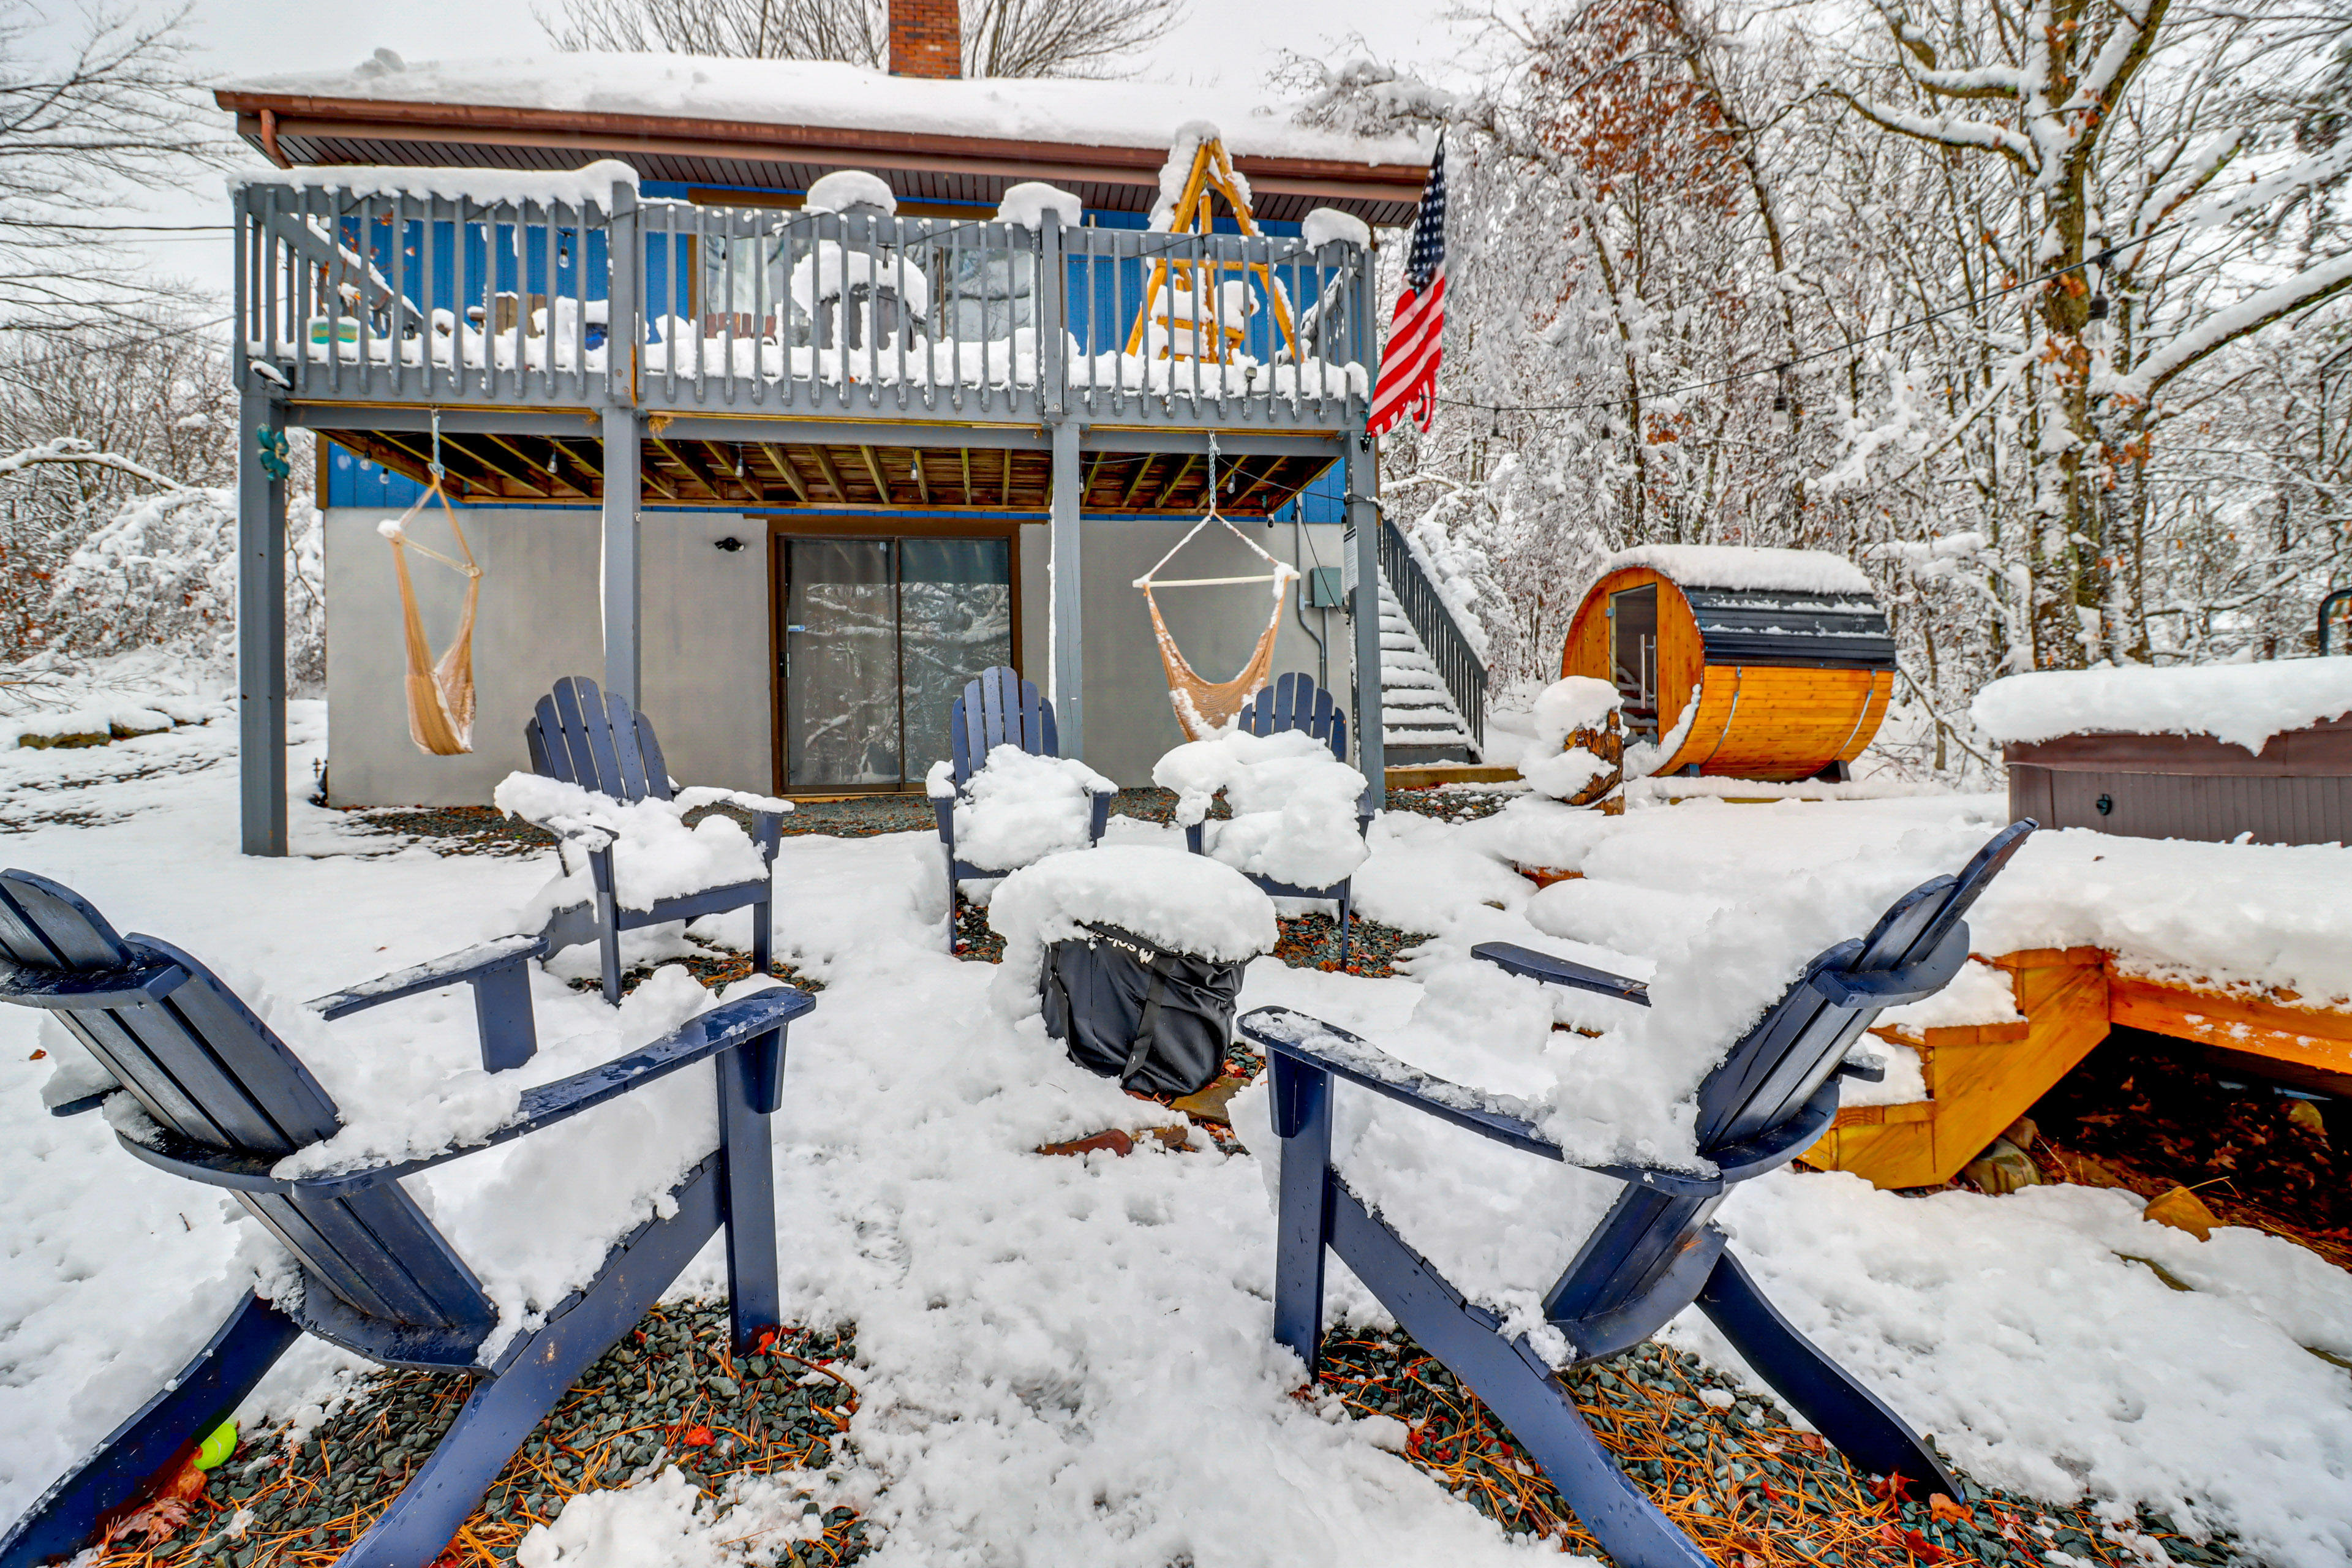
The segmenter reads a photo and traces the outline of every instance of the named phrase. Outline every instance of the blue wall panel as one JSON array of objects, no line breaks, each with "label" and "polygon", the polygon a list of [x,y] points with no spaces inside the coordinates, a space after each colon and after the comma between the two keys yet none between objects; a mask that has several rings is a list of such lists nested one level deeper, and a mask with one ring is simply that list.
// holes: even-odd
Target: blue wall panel
[{"label": "blue wall panel", "polygon": [[331,507],[383,507],[404,510],[425,493],[424,488],[406,478],[382,468],[339,447],[321,441],[320,451],[328,467],[326,504]]}]

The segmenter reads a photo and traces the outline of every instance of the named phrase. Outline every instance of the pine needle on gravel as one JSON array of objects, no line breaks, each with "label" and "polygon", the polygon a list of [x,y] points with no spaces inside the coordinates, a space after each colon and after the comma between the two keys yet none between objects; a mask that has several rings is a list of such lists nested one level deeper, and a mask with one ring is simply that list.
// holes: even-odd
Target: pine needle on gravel
[{"label": "pine needle on gravel", "polygon": [[[435,1568],[482,1568],[509,1561],[529,1529],[554,1519],[567,1499],[677,1467],[706,1497],[737,1476],[821,1471],[833,1463],[857,1399],[851,1383],[832,1369],[854,1354],[853,1332],[785,1329],[763,1354],[737,1358],[730,1352],[724,1304],[680,1303],[659,1307],[588,1370],[505,1467]],[[85,1568],[326,1568],[373,1521],[432,1451],[473,1385],[464,1376],[378,1371],[296,1445],[252,1437],[215,1473],[184,1526],[152,1544],[107,1551]],[[858,1561],[867,1551],[865,1525],[847,1508],[825,1512],[823,1540],[785,1543],[765,1560],[782,1568],[828,1568]]]}]

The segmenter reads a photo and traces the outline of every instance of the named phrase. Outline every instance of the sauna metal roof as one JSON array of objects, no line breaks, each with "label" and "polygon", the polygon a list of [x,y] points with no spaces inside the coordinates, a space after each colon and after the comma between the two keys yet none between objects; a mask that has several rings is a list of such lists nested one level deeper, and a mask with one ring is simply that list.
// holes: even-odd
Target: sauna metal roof
[{"label": "sauna metal roof", "polygon": [[1872,596],[1801,592],[1686,587],[1681,589],[1695,614],[1708,664],[1826,668],[1894,668],[1896,649],[1885,614]]}]

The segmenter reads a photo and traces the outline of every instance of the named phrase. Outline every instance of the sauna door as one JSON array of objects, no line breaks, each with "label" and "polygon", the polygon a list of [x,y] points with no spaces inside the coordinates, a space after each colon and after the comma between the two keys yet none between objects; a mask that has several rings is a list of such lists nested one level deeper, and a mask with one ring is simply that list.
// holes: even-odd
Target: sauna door
[{"label": "sauna door", "polygon": [[1658,631],[1657,588],[1655,583],[1612,594],[1609,599],[1613,678],[1623,701],[1623,715],[1629,730],[1654,737],[1658,728]]}]

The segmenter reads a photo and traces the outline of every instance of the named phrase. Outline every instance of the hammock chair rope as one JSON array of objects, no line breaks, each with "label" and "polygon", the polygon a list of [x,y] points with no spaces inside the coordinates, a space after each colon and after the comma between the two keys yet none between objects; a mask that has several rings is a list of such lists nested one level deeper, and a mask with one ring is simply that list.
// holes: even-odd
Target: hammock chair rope
[{"label": "hammock chair rope", "polygon": [[[469,753],[476,702],[471,654],[482,571],[475,561],[456,512],[443,489],[440,465],[434,463],[427,490],[397,520],[378,526],[392,548],[402,609],[405,651],[404,695],[409,732],[415,746],[431,755],[447,756]],[[426,636],[407,560],[409,549],[467,578],[458,626],[447,651],[436,660]],[[407,537],[404,528],[429,502],[438,500],[463,559],[454,559]]]},{"label": "hammock chair rope", "polygon": [[[1178,724],[1188,741],[1204,740],[1229,723],[1269,679],[1287,587],[1298,575],[1295,567],[1272,556],[1216,510],[1216,452],[1213,436],[1211,441],[1207,512],[1176,544],[1131,584],[1144,592]],[[1164,620],[1155,595],[1156,588],[1219,585],[1265,582],[1273,584],[1271,617],[1240,671],[1229,680],[1213,681],[1199,675],[1181,653]],[[1156,574],[1213,520],[1273,569],[1265,574],[1160,580]]]}]

